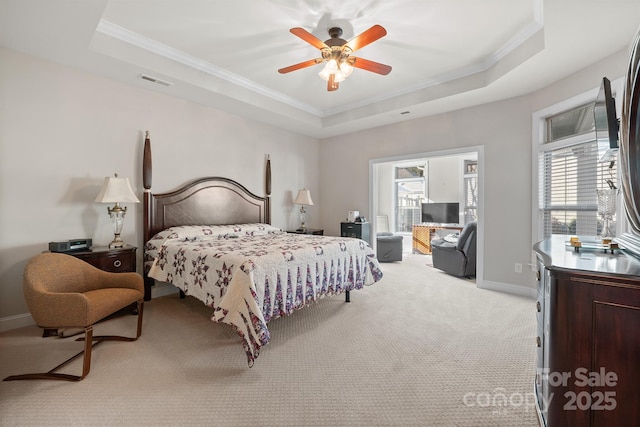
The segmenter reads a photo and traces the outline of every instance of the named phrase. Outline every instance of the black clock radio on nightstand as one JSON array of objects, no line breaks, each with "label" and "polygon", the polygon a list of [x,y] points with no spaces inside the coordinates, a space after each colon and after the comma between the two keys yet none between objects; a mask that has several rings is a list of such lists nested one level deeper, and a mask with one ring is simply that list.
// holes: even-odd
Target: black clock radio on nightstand
[{"label": "black clock radio on nightstand", "polygon": [[75,239],[61,242],[49,242],[49,251],[54,252],[69,252],[83,250],[87,250],[91,248],[92,244],[92,239]]}]

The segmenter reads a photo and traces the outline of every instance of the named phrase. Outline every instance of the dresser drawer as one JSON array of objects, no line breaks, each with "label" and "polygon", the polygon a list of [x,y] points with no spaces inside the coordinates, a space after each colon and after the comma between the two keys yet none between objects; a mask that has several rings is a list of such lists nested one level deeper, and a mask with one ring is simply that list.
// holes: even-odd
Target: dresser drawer
[{"label": "dresser drawer", "polygon": [[96,248],[91,251],[85,251],[71,254],[74,256],[100,269],[111,272],[136,272],[136,248],[128,246],[122,249]]},{"label": "dresser drawer", "polygon": [[345,237],[358,238],[364,240],[369,243],[370,238],[369,227],[369,223],[359,223],[341,222],[341,237]]}]

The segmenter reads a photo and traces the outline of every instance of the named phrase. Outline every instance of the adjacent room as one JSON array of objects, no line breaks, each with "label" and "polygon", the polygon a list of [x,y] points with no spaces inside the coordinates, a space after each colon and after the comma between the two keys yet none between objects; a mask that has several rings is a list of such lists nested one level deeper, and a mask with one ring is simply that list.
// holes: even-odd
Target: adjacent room
[{"label": "adjacent room", "polygon": [[[565,278],[550,259],[558,260],[557,247],[579,264],[587,261],[628,274],[611,280],[624,283],[629,294],[610,293],[612,300],[583,322],[598,326],[612,348],[640,354],[631,334],[604,334],[620,324],[637,325],[635,311],[614,311],[640,305],[627,277],[638,257],[626,249],[636,246],[638,220],[624,215],[638,201],[634,157],[622,147],[634,138],[633,70],[637,67],[640,1],[465,0],[338,1],[0,0],[0,425],[562,426],[563,409],[549,395],[576,394],[585,390],[554,384],[543,373],[594,369],[598,362],[624,374],[612,391],[629,391],[629,381],[640,381],[639,375],[609,352],[573,348],[569,329],[558,327],[551,291],[556,283],[586,280],[590,287],[604,281],[597,271],[594,277]],[[576,411],[576,425],[605,425],[611,416],[640,421],[634,401],[617,395],[615,402],[623,412],[590,410]],[[611,144],[620,135],[620,153],[617,145],[603,154],[598,115],[602,90],[606,86]],[[577,360],[561,359],[552,351],[562,341],[566,353],[594,356]]]},{"label": "adjacent room", "polygon": [[[389,245],[391,236],[402,237],[395,240],[401,242],[403,254],[425,254],[424,260],[428,265],[432,265],[430,244],[433,239],[460,233],[465,224],[478,223],[479,207],[479,200],[481,196],[478,179],[478,151],[459,152],[455,150],[443,152],[380,160],[376,159],[371,161],[372,187],[372,211],[377,212],[376,221],[376,245],[382,244],[386,250],[393,250]],[[377,247],[378,259],[381,259],[381,250]],[[472,274],[466,275],[476,278],[475,268]],[[393,260],[401,261],[396,255]]]}]

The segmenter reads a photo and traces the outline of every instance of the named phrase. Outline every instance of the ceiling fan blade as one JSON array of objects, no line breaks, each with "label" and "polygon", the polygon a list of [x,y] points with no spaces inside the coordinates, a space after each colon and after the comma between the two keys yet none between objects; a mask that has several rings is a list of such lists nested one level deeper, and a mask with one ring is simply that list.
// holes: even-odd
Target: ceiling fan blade
[{"label": "ceiling fan blade", "polygon": [[322,41],[304,29],[299,27],[295,27],[290,30],[290,32],[320,50],[324,49],[329,47]]},{"label": "ceiling fan blade", "polygon": [[368,71],[370,71],[378,74],[385,75],[389,74],[393,67],[373,61],[361,58],[351,57],[353,60],[352,66],[358,68]]},{"label": "ceiling fan blade", "polygon": [[354,38],[348,42],[347,42],[346,46],[350,48],[354,52],[359,49],[383,37],[387,34],[386,30],[380,25],[375,25],[370,28]]},{"label": "ceiling fan blade", "polygon": [[335,79],[335,74],[330,74],[327,84],[327,90],[330,91],[334,91],[338,90],[339,86],[339,82],[336,82]]},{"label": "ceiling fan blade", "polygon": [[306,61],[286,67],[279,69],[278,72],[282,74],[288,73],[297,70],[315,65],[324,61],[323,60],[322,58],[317,58],[310,60]]}]

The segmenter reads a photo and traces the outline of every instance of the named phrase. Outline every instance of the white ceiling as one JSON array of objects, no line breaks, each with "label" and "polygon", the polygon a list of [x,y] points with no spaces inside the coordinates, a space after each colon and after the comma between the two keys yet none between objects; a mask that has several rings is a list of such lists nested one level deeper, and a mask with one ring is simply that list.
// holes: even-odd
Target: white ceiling
[{"label": "white ceiling", "polygon": [[[321,138],[525,94],[541,88],[630,45],[640,22],[640,0],[232,0],[0,0],[0,45],[136,85],[263,121],[295,132]],[[347,41],[375,24],[383,25],[389,34],[356,52],[356,56],[393,66],[387,77],[358,69],[334,92],[327,92],[325,82],[317,75],[322,64],[285,74],[278,74],[277,69],[320,56],[318,50],[289,32],[291,27],[302,27],[323,41],[329,38],[328,27],[341,26]],[[142,73],[171,83],[169,87],[138,78]]]}]

